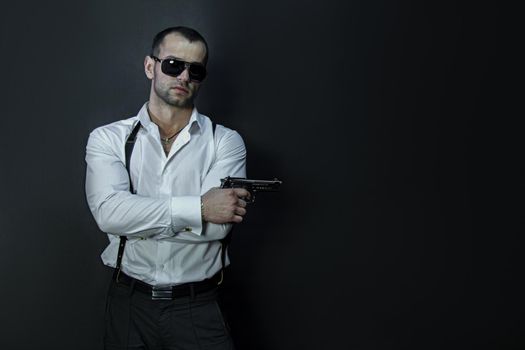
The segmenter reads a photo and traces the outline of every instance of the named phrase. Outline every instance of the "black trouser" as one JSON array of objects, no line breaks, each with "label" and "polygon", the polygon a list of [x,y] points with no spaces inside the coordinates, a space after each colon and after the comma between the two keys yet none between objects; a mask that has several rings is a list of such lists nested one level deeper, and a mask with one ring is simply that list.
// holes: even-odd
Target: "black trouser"
[{"label": "black trouser", "polygon": [[230,350],[234,349],[233,343],[217,301],[217,288],[191,296],[177,298],[173,300],[152,300],[151,296],[134,289],[132,284],[131,286],[112,281],[108,294],[106,309],[106,329],[104,342],[106,350],[137,349],[166,349],[189,350],[197,349]]}]

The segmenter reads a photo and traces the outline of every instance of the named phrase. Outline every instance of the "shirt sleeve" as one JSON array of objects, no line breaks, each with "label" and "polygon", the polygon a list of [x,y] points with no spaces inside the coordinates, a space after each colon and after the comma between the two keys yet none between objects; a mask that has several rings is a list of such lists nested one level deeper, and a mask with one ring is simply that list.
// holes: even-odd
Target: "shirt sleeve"
[{"label": "shirt sleeve", "polygon": [[[228,176],[237,177],[246,177],[246,149],[242,137],[235,131],[224,128],[226,131],[223,136],[219,138],[217,147],[215,160],[205,177],[201,189],[201,194],[205,193],[212,188],[220,186],[220,180]],[[232,224],[217,224],[206,222],[202,228],[202,231],[192,230],[188,230],[180,232],[169,240],[180,242],[197,243],[219,240],[225,237],[232,228]],[[220,126],[217,126],[216,134],[218,134]],[[200,200],[199,202],[199,216],[200,214]]]},{"label": "shirt sleeve", "polygon": [[129,192],[129,177],[123,159],[123,154],[119,154],[108,135],[98,129],[90,134],[86,148],[86,196],[89,207],[100,229],[104,232],[111,234],[147,238],[153,236],[168,237],[175,235],[172,225],[172,199],[160,199],[141,196]]}]

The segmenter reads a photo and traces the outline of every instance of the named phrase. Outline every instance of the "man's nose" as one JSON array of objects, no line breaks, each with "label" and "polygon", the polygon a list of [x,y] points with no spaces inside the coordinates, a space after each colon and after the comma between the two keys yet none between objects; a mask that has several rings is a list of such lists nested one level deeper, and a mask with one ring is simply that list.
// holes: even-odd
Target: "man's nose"
[{"label": "man's nose", "polygon": [[190,80],[189,73],[189,67],[185,67],[183,71],[177,76],[177,79],[181,81],[188,82]]}]

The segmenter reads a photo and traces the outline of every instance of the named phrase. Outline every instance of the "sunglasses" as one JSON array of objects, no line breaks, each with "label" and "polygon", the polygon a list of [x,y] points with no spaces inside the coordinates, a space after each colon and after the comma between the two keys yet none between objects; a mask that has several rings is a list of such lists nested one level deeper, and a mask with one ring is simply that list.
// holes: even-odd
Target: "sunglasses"
[{"label": "sunglasses", "polygon": [[150,55],[150,57],[156,61],[161,63],[161,70],[164,74],[175,77],[179,76],[185,69],[188,69],[189,76],[190,80],[197,82],[202,82],[207,74],[206,68],[203,64],[197,63],[191,63],[187,62],[174,58],[170,58],[160,59],[156,56]]}]

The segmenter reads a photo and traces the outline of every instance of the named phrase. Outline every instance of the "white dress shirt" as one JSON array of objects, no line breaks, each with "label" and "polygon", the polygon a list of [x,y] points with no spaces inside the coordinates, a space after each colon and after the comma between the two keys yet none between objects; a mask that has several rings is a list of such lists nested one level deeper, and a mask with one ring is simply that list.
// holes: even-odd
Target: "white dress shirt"
[{"label": "white dress shirt", "polygon": [[[90,134],[86,149],[86,197],[91,211],[100,229],[108,234],[109,244],[101,256],[104,264],[115,268],[120,234],[128,237],[122,262],[122,272],[152,285],[171,285],[202,280],[212,276],[221,269],[221,245],[218,240],[226,236],[232,226],[201,222],[200,196],[210,189],[220,185],[220,179],[227,176],[246,177],[246,151],[242,138],[237,132],[220,125],[216,126],[214,138],[211,120],[194,107],[188,125],[179,133],[167,157],[161,144],[158,126],[150,120],[146,102],[137,116],[97,128]],[[142,125],[137,135],[130,162],[131,178],[136,194],[129,193],[129,179],[125,164],[125,143],[138,119]]]}]

